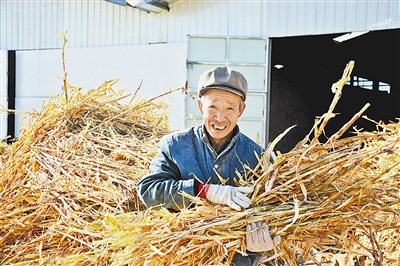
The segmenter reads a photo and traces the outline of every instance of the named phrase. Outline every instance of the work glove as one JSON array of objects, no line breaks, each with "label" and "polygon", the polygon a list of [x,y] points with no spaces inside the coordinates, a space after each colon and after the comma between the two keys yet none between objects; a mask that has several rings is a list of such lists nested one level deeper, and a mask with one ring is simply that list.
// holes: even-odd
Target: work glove
[{"label": "work glove", "polygon": [[227,205],[236,210],[239,211],[243,208],[247,208],[251,205],[252,201],[245,194],[253,192],[254,189],[251,187],[237,187],[229,186],[215,185],[211,184],[207,186],[206,198],[210,201],[217,204],[222,204]]},{"label": "work glove", "polygon": [[247,226],[246,231],[246,246],[248,251],[255,252],[263,252],[268,251],[273,249],[274,245],[279,245],[281,241],[280,236],[276,236],[272,239],[269,232],[268,226],[264,223],[260,222],[257,222]]}]

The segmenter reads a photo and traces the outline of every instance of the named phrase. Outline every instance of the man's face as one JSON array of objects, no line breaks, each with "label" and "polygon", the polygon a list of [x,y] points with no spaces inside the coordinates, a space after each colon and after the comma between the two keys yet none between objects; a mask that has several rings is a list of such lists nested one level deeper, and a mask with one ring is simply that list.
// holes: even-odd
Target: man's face
[{"label": "man's face", "polygon": [[199,108],[203,118],[203,122],[210,136],[214,139],[215,143],[220,145],[225,144],[226,138],[236,125],[238,119],[242,114],[245,108],[245,104],[243,103],[241,97],[233,93],[217,89],[212,89],[204,93],[198,101]]}]

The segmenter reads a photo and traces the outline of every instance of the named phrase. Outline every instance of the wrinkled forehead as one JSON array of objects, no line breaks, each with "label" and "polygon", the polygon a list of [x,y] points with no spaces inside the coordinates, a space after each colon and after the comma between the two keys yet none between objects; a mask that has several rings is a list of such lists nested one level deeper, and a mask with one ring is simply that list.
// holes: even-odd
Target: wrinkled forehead
[{"label": "wrinkled forehead", "polygon": [[240,105],[242,101],[242,98],[236,94],[227,91],[219,90],[215,89],[217,90],[210,90],[203,94],[201,98],[209,101],[214,103],[216,102],[220,102],[227,103],[232,105],[236,105],[236,104]]}]

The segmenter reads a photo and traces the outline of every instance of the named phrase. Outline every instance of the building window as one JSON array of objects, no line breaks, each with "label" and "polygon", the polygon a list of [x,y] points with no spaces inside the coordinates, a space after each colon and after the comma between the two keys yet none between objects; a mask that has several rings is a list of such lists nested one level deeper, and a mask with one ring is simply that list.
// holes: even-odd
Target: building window
[{"label": "building window", "polygon": [[373,81],[369,80],[368,79],[356,76],[354,76],[353,85],[353,86],[357,86],[361,88],[369,90],[373,90]]},{"label": "building window", "polygon": [[386,92],[386,93],[390,94],[390,84],[383,82],[379,81],[376,85],[376,82],[372,81],[362,77],[356,76],[351,76],[346,85],[357,87],[368,90],[372,90],[371,91],[375,88],[374,87],[378,89],[378,91]]},{"label": "building window", "polygon": [[378,90],[380,91],[384,91],[388,93],[389,95],[390,93],[390,85],[384,82],[379,82],[378,85]]}]

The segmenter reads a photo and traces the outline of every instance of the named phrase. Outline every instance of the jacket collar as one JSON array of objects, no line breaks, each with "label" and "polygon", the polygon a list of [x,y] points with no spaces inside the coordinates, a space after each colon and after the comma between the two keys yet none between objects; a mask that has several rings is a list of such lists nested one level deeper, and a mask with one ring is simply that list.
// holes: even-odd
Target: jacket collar
[{"label": "jacket collar", "polygon": [[235,127],[230,134],[230,138],[225,145],[221,147],[217,150],[212,144],[210,140],[211,137],[207,131],[204,125],[203,124],[201,128],[202,130],[202,138],[203,142],[212,147],[214,151],[218,154],[220,154],[225,150],[231,147],[236,141],[239,135],[239,128],[237,124]]}]

